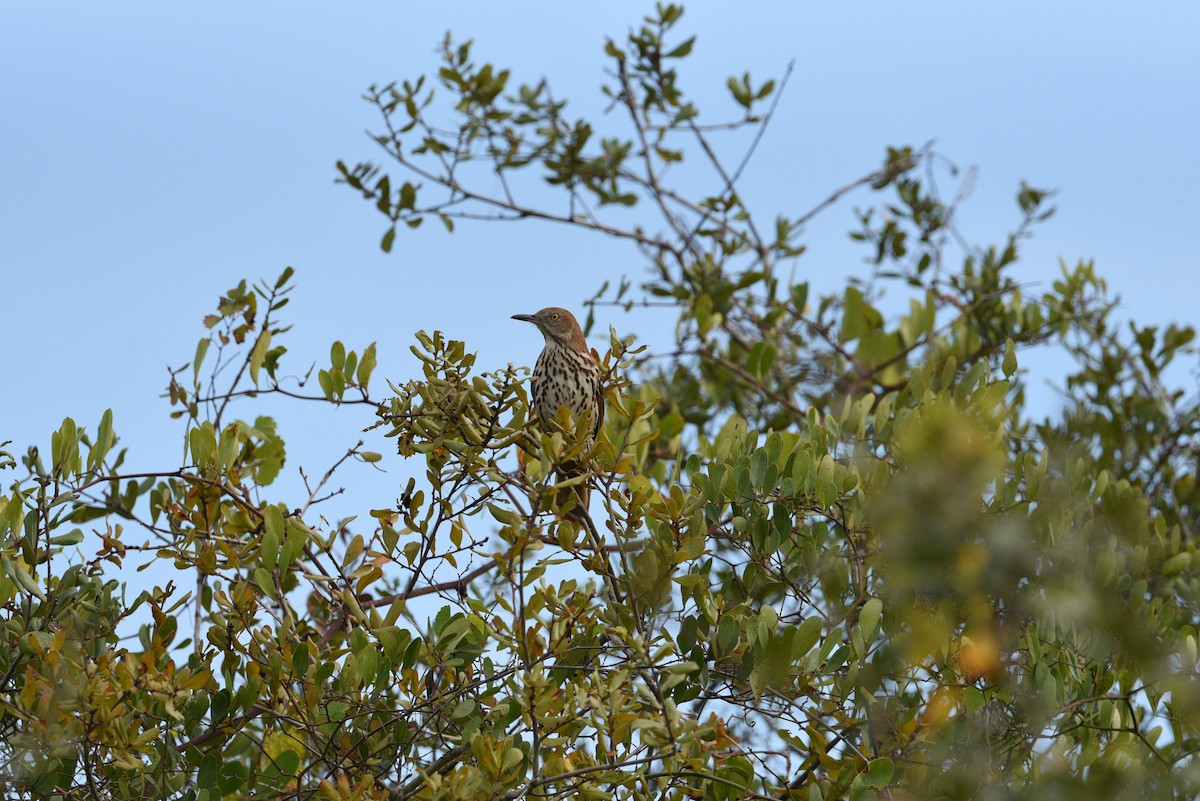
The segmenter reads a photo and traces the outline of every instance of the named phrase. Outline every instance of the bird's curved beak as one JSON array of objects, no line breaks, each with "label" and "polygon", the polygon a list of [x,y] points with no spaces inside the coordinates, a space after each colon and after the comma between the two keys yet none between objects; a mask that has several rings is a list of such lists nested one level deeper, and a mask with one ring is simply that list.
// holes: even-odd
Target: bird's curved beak
[{"label": "bird's curved beak", "polygon": [[511,319],[533,323],[537,322],[534,315],[526,314],[515,314],[517,315],[512,315]]}]

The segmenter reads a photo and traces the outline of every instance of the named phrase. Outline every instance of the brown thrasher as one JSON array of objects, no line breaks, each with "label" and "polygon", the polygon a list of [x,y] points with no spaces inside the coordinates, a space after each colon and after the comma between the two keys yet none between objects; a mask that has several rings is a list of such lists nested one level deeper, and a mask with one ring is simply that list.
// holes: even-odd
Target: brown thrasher
[{"label": "brown thrasher", "polygon": [[[557,307],[548,307],[534,314],[514,314],[512,319],[530,322],[538,327],[545,339],[544,348],[537,360],[532,376],[533,411],[537,415],[539,426],[546,433],[563,430],[557,422],[559,407],[565,407],[572,421],[578,422],[587,417],[591,420],[590,437],[596,437],[603,423],[605,405],[600,365],[587,344],[576,318],[567,310]],[[580,475],[580,466],[574,461],[560,465],[559,474],[562,479]],[[583,513],[587,513],[588,489],[584,483],[578,487],[577,493]]]}]

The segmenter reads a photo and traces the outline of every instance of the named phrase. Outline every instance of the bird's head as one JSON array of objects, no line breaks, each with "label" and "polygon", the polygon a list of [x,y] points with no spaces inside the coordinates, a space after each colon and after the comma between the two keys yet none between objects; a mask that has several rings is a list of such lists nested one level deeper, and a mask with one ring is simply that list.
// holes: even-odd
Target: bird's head
[{"label": "bird's head", "polygon": [[537,326],[544,336],[547,344],[554,344],[588,353],[588,348],[580,326],[572,313],[560,307],[547,307],[534,314],[513,314],[512,319],[529,322]]}]

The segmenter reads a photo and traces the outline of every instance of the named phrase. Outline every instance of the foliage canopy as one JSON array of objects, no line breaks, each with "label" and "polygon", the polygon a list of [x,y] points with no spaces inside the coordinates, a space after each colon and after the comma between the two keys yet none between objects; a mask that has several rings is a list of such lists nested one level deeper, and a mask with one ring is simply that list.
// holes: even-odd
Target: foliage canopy
[{"label": "foliage canopy", "polygon": [[[153,473],[126,473],[112,412],[85,429],[69,418],[52,436],[50,454],[0,455],[11,481],[0,501],[0,735],[9,797],[447,799],[502,798],[1186,798],[1199,791],[1195,523],[1197,402],[1167,380],[1172,363],[1193,356],[1191,327],[1122,326],[1091,264],[1065,268],[1047,292],[1032,296],[1009,275],[1025,236],[1050,214],[1047,192],[1020,187],[1013,231],[992,247],[969,244],[953,224],[957,205],[935,187],[955,170],[933,149],[890,148],[881,167],[804,214],[766,219],[743,201],[738,182],[787,82],[729,79],[735,118],[711,122],[685,93],[676,70],[695,44],[674,32],[683,10],[663,5],[634,32],[607,45],[609,115],[573,120],[546,80],[524,86],[447,38],[437,76],[372,88],[385,163],[338,164],[340,179],[388,218],[383,250],[403,247],[396,231],[438,221],[546,219],[632,243],[649,266],[640,284],[614,275],[591,305],[656,303],[678,314],[674,350],[654,354],[613,333],[603,360],[610,386],[604,434],[590,450],[530,427],[524,367],[478,372],[469,345],[436,332],[416,334],[417,378],[379,388],[375,344],[354,351],[335,341],[313,384],[281,384],[292,274],[224,293],[189,364],[172,372],[168,398],[185,427],[184,464]],[[287,451],[267,406],[294,396],[352,408],[397,443],[395,456],[351,448],[297,498],[275,488]],[[851,236],[867,250],[869,270],[836,293],[811,297],[803,275],[804,224],[852,190],[871,198]],[[328,523],[319,514],[339,469],[352,460],[425,468],[357,518]],[[1061,346],[1072,360],[1060,414],[1037,420],[1026,407],[1021,355],[1040,345]],[[592,467],[594,537],[577,511],[556,507],[553,465],[582,457]],[[124,566],[159,559],[179,573],[164,586],[126,594]],[[750,144],[745,159],[723,159],[725,137]],[[717,184],[711,196],[688,192],[698,175]]]}]

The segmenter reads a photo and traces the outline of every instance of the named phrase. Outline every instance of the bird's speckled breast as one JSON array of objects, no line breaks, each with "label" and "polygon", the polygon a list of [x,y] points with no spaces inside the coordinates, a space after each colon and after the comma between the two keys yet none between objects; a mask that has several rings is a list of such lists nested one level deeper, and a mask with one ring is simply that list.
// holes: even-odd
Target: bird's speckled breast
[{"label": "bird's speckled breast", "polygon": [[555,420],[559,407],[566,407],[573,418],[577,419],[586,414],[590,414],[593,420],[598,420],[597,406],[602,402],[599,367],[591,355],[548,344],[541,353],[535,365],[532,380],[532,391],[535,410],[540,420]]}]

